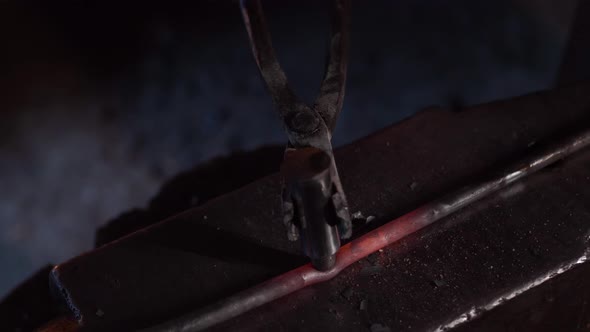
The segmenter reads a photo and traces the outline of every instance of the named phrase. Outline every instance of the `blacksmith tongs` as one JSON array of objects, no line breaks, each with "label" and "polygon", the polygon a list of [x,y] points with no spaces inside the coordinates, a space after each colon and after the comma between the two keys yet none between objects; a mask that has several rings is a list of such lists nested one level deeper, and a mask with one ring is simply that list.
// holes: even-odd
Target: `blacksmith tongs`
[{"label": "blacksmith tongs", "polygon": [[323,271],[331,269],[335,263],[335,255],[340,247],[340,239],[348,239],[352,234],[351,220],[346,199],[334,160],[331,141],[331,135],[343,104],[347,66],[348,32],[350,5],[349,0],[332,0],[332,29],[325,75],[318,96],[311,108],[297,97],[289,86],[286,76],[275,55],[261,5],[259,0],[242,0],[241,4],[243,16],[250,39],[253,53],[260,72],[283,122],[289,141],[281,168],[285,183],[283,190],[283,205],[284,221],[289,239],[295,241],[301,238],[303,251],[311,260],[314,267]]}]

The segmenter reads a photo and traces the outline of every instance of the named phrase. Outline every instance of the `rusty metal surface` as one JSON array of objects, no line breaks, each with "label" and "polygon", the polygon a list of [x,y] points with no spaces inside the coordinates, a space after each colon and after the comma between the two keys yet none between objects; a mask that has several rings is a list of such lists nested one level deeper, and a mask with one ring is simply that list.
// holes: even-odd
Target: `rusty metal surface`
[{"label": "rusty metal surface", "polygon": [[[54,284],[62,290],[84,324],[95,329],[145,327],[207,303],[285,271],[302,263],[296,247],[284,239],[281,221],[279,182],[277,176],[271,176],[159,224],[58,266],[54,272]],[[516,159],[534,143],[563,131],[585,118],[590,105],[589,87],[582,86],[548,92],[480,106],[461,113],[451,113],[439,110],[423,112],[413,118],[336,151],[336,156],[353,211],[376,217],[370,226],[360,226],[358,233],[407,212],[444,193],[456,189],[500,165]],[[303,330],[309,329],[356,330],[370,323],[382,323],[394,328],[405,329],[443,320],[460,313],[463,306],[501,289],[555,262],[527,256],[521,261],[513,261],[499,252],[517,235],[526,236],[526,214],[521,211],[522,229],[516,227],[511,234],[485,232],[499,227],[490,213],[486,213],[474,223],[457,223],[461,225],[448,238],[440,243],[418,237],[408,239],[380,255],[363,260],[339,277],[327,283],[304,290],[229,323],[248,328]],[[502,274],[480,264],[487,259],[511,269]],[[446,265],[462,270],[463,281],[455,274],[444,277]],[[499,221],[513,220],[506,211],[494,210]],[[465,287],[444,287],[454,279]],[[544,204],[535,211],[548,213],[549,204]],[[536,200],[532,199],[517,204],[536,206]],[[472,280],[485,281],[478,291]],[[436,258],[452,260],[444,264]],[[549,255],[558,260],[564,257]]]}]

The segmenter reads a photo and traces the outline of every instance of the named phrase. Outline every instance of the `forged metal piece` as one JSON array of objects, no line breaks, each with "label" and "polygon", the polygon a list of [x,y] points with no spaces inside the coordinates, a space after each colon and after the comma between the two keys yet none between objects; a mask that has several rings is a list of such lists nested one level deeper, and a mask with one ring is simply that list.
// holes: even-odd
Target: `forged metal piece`
[{"label": "forged metal piece", "polygon": [[[235,317],[269,302],[311,285],[329,280],[339,274],[342,270],[361,259],[459,210],[468,205],[576,152],[590,144],[590,129],[586,131],[550,145],[538,153],[488,179],[431,202],[366,234],[343,246],[337,254],[334,268],[325,272],[318,271],[308,264],[283,274],[259,285],[238,293],[214,304],[201,309],[159,326],[145,331],[200,331]],[[587,260],[586,253],[583,256],[558,271],[562,273]],[[449,326],[439,328],[443,331],[466,321],[465,319],[455,322],[451,322]],[[548,279],[542,277],[540,282],[533,283],[532,287]],[[523,292],[517,290],[513,297]]]},{"label": "forged metal piece", "polygon": [[[350,0],[332,0],[332,32],[325,75],[313,107],[307,105],[297,97],[290,87],[287,78],[276,57],[261,5],[260,0],[243,0],[241,3],[244,20],[250,39],[255,60],[281,118],[289,140],[288,150],[312,147],[323,150],[328,158],[330,170],[326,172],[326,180],[335,189],[325,193],[331,195],[320,201],[333,200],[333,204],[328,205],[332,218],[328,219],[322,209],[304,208],[303,200],[309,202],[313,199],[304,197],[308,191],[301,188],[295,191],[285,190],[283,207],[288,236],[289,240],[297,240],[299,232],[303,235],[302,247],[304,253],[310,257],[314,266],[322,271],[332,267],[334,263],[333,256],[340,246],[339,238],[348,239],[352,233],[351,220],[347,202],[338,173],[332,151],[331,138],[339,114],[343,105],[348,57],[348,30],[350,11]],[[285,162],[292,164],[303,163],[292,159],[299,158],[299,154],[287,151]],[[306,221],[313,221],[314,227],[306,227]],[[287,174],[285,182],[293,182]],[[288,187],[298,188],[289,184]],[[315,193],[308,193],[315,197]]]}]

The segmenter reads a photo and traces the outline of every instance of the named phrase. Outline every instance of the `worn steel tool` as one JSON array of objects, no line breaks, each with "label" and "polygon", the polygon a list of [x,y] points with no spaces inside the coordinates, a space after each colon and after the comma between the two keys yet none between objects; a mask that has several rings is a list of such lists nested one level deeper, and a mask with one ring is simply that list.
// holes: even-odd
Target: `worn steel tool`
[{"label": "worn steel tool", "polygon": [[317,97],[313,106],[308,106],[296,96],[290,87],[273,49],[271,39],[259,0],[242,0],[241,5],[244,19],[250,39],[255,60],[282,120],[289,140],[281,170],[284,180],[283,199],[284,221],[289,239],[295,241],[301,238],[303,251],[311,260],[314,267],[323,271],[331,269],[335,263],[335,255],[340,246],[340,240],[351,237],[351,220],[346,199],[337,170],[332,150],[331,136],[343,104],[347,66],[348,32],[350,5],[348,0],[332,0],[332,30],[326,72]]}]

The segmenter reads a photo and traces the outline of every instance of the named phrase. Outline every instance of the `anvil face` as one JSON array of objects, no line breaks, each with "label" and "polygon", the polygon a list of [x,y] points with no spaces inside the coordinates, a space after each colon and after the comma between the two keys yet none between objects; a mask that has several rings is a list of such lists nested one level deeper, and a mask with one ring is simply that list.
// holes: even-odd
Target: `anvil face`
[{"label": "anvil face", "polygon": [[[574,310],[564,313],[565,304],[583,303],[583,295],[572,292],[573,284],[588,275],[586,256],[590,231],[590,172],[590,151],[584,150],[556,166],[542,171],[358,262],[330,281],[307,288],[217,326],[218,330],[321,330],[336,331],[383,327],[397,331],[479,327],[492,329],[499,324],[531,328],[588,322]],[[53,283],[83,325],[95,329],[126,329],[147,327],[218,300],[304,263],[297,244],[286,240],[282,219],[279,175],[274,173],[253,183],[57,266],[53,272]],[[506,163],[513,162],[536,145],[541,144],[585,121],[590,104],[590,86],[560,89],[473,107],[459,114],[437,109],[421,112],[412,118],[335,151],[341,179],[348,196],[351,211],[374,217],[371,222],[357,225],[354,234],[358,236],[427,202],[459,188]],[[517,313],[533,306],[545,313],[517,320]],[[587,290],[585,284],[575,286]]]}]

